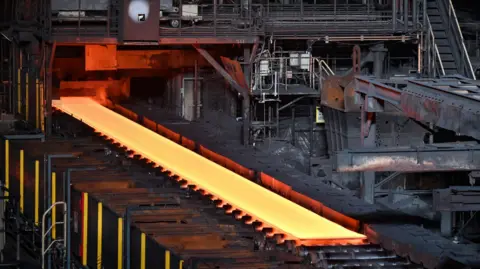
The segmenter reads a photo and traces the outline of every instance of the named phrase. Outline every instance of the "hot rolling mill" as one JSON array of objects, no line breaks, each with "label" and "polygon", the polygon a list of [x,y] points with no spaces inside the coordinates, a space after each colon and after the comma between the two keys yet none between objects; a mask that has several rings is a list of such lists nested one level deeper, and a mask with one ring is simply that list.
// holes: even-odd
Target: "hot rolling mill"
[{"label": "hot rolling mill", "polygon": [[[363,235],[344,228],[226,169],[218,173],[226,173],[227,178],[218,178],[214,171],[220,166],[161,136],[134,122],[86,98],[63,98],[53,104],[56,108],[54,115],[55,135],[42,143],[24,140],[7,142],[5,160],[9,174],[7,186],[12,194],[19,193],[22,214],[39,225],[42,210],[66,201],[66,210],[56,206],[45,224],[56,223],[47,233],[47,243],[54,242],[55,250],[66,254],[61,256],[47,251],[46,259],[53,259],[52,267],[61,268],[75,260],[89,268],[320,268],[423,268],[376,245],[368,243]],[[181,166],[170,160],[161,160],[151,156],[159,151],[158,155],[177,157],[194,170],[197,160],[207,161],[196,168],[200,173],[180,171]],[[116,133],[119,126],[136,135],[135,143],[126,141],[126,136]],[[264,208],[255,208],[243,201],[257,203],[266,198],[278,205],[263,203]],[[167,137],[176,134],[158,125],[154,129]],[[158,143],[159,139],[164,143],[162,147],[150,144],[151,151],[142,150],[142,143]],[[102,119],[104,115],[112,124],[99,127],[93,119]],[[221,193],[222,183],[221,179],[236,193]],[[216,184],[211,186],[194,176],[201,174]],[[46,161],[42,172],[38,160]],[[39,183],[40,174],[44,175],[44,185]],[[42,192],[45,196],[45,204],[39,198]],[[258,195],[246,196],[243,190]],[[64,216],[72,222],[64,222]],[[184,159],[191,155],[194,159]]]}]

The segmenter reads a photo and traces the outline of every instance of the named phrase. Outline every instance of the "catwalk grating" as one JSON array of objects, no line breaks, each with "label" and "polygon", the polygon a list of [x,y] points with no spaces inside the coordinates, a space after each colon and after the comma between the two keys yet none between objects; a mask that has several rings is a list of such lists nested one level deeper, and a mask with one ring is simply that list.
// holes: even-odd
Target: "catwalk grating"
[{"label": "catwalk grating", "polygon": [[212,162],[120,115],[100,105],[90,98],[76,97],[68,97],[52,102],[55,107],[76,118],[131,150],[158,165],[167,169],[179,177],[179,180],[184,180],[211,195],[213,200],[219,200],[232,206],[232,210],[241,210],[240,216],[248,215],[263,223],[264,227],[272,228],[270,235],[281,234],[283,240],[294,240],[297,244],[308,245],[317,245],[323,242],[354,243],[361,243],[366,236],[351,231],[312,212]]}]

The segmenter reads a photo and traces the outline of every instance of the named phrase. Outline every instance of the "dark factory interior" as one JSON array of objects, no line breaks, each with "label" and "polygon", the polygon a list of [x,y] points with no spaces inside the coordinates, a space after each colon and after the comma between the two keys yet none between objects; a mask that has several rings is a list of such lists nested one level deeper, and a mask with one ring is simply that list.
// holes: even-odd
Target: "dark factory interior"
[{"label": "dark factory interior", "polygon": [[328,269],[467,269],[480,268],[480,187],[476,182],[480,177],[480,81],[480,2],[469,0],[0,0],[0,173],[0,268],[51,269],[277,269],[317,268]]}]

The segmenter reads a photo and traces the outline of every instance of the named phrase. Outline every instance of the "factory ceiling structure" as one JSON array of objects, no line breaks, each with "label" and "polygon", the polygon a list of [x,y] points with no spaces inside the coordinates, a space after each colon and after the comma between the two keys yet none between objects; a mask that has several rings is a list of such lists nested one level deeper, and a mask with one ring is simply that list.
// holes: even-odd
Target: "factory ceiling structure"
[{"label": "factory ceiling structure", "polygon": [[0,207],[0,268],[98,268],[119,269],[180,268],[264,269],[277,268],[480,268],[480,223],[479,208],[480,134],[479,29],[477,4],[461,0],[8,0],[0,1],[0,107],[1,159],[2,167]]}]

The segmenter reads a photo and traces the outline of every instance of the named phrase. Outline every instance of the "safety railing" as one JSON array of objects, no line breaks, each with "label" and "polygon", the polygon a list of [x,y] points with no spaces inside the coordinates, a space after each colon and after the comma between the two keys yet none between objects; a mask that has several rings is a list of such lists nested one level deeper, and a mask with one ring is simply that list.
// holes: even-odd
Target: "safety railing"
[{"label": "safety railing", "polygon": [[[69,264],[65,262],[65,253],[66,249],[65,242],[68,242],[68,230],[64,228],[67,224],[66,217],[68,210],[64,201],[56,201],[65,199],[61,194],[65,194],[65,184],[60,184],[57,188],[55,171],[47,178],[47,167],[52,164],[45,159],[41,167],[39,160],[32,160],[26,157],[25,149],[18,149],[19,144],[13,147],[10,140],[21,140],[38,139],[31,136],[13,135],[2,142],[2,161],[4,169],[5,189],[8,185],[8,192],[4,192],[4,196],[11,200],[18,201],[17,205],[6,207],[11,209],[7,210],[10,215],[7,219],[14,219],[20,228],[21,243],[20,247],[40,262],[44,261],[43,266],[47,268],[61,268],[56,266],[60,264],[63,268],[83,268],[77,261],[72,259]],[[63,206],[63,212],[58,212],[57,205]],[[40,183],[41,174],[43,174],[43,184]],[[56,157],[66,157],[61,154]]]},{"label": "safety railing", "polygon": [[[153,211],[164,209],[166,205],[153,203],[149,205],[125,204],[130,198],[132,193],[126,192],[115,193],[113,189],[109,192],[94,190],[90,193],[77,189],[73,186],[71,190],[71,211],[73,215],[72,227],[78,222],[77,228],[71,227],[71,240],[70,242],[72,254],[78,258],[82,267],[89,268],[149,268],[155,264],[159,268],[183,268],[184,260],[161,245],[151,236],[140,230],[135,220],[138,215],[147,215]],[[83,182],[94,181],[95,179],[84,179]],[[72,167],[71,171],[81,171]]]},{"label": "safety railing", "polygon": [[49,10],[48,23],[46,29],[48,29],[48,34],[54,37],[59,36],[91,37],[92,36],[107,38],[113,38],[117,37],[119,33],[120,13],[120,9],[119,0],[110,0],[105,6],[105,8],[100,8],[92,13],[80,9],[80,7],[76,10]]},{"label": "safety railing", "polygon": [[302,59],[295,60],[295,63],[287,57],[264,57],[257,59],[254,65],[254,70],[253,75],[254,79],[253,92],[260,92],[275,96],[275,97],[280,95],[280,91],[285,91],[287,92],[292,90],[291,86],[298,85],[308,85],[310,77],[310,63],[305,63],[302,67],[299,63],[303,60],[311,59],[309,55],[303,58],[298,54],[296,55]]},{"label": "safety railing", "polygon": [[173,14],[160,18],[160,33],[161,37],[180,36],[186,37],[221,36],[242,36],[263,35],[263,24],[262,22],[263,6],[259,4],[254,4],[249,7],[237,4],[225,4],[219,5],[203,4],[192,8],[196,11],[187,13],[180,8],[179,14]]},{"label": "safety railing", "polygon": [[454,37],[458,47],[460,60],[460,67],[464,72],[467,77],[474,79],[476,79],[475,73],[467,50],[465,44],[463,36],[456,14],[454,7],[451,0],[440,0],[443,6],[444,10],[446,10],[448,15],[447,20],[447,36],[449,35]]},{"label": "safety railing", "polygon": [[438,48],[430,21],[428,17],[426,17],[426,21],[427,25],[426,26],[425,47],[425,51],[424,60],[426,63],[425,68],[427,75],[435,77],[438,75],[443,76],[445,75],[445,72],[443,64]]},{"label": "safety railing", "polygon": [[334,75],[333,71],[324,60],[312,56],[307,52],[282,52],[271,55],[269,53],[265,53],[255,60],[253,74],[253,84],[252,88],[254,93],[258,93],[276,96],[283,94],[300,94],[319,93],[323,86],[324,80],[329,76]]},{"label": "safety railing", "polygon": [[476,79],[475,72],[473,69],[472,63],[470,60],[463,36],[462,31],[458,22],[457,15],[454,8],[451,0],[442,0],[448,5],[449,25],[449,30],[452,30],[457,38],[458,42],[460,42],[460,47],[462,63],[462,68],[464,68],[467,76],[473,79]]},{"label": "safety railing", "polygon": [[392,20],[391,11],[378,11],[373,6],[365,5],[346,4],[340,5],[320,5],[306,4],[302,5],[298,4],[290,5],[283,5],[278,4],[274,5],[265,5],[265,18],[272,20],[299,21],[309,21],[313,20],[320,21],[328,21],[332,22],[339,21],[351,21],[386,20]]},{"label": "safety railing", "polygon": [[[66,241],[67,237],[67,229],[63,227],[63,237],[59,238],[56,238],[56,226],[61,225],[65,226],[66,224],[67,208],[67,204],[64,202],[55,202],[51,207],[47,209],[43,215],[42,220],[42,265],[42,269],[46,267],[46,261],[45,257],[53,252],[55,247],[60,247],[64,251],[68,242]],[[54,221],[47,229],[46,225],[46,221],[47,215],[51,214],[53,219],[56,213],[56,206],[63,206],[63,220],[59,222]],[[48,237],[46,237],[51,235],[53,237],[53,241],[50,241]]]},{"label": "safety railing", "polygon": [[[178,12],[162,13],[159,23],[159,37],[208,37],[257,36],[272,34],[279,37],[298,36],[308,36],[313,34],[324,33],[331,35],[359,35],[357,30],[362,29],[362,35],[389,35],[394,32],[403,31],[409,32],[418,30],[418,23],[406,23],[406,28],[396,29],[395,9],[380,7],[372,4],[340,4],[336,5],[326,4],[303,4],[283,5],[267,3],[263,5],[259,4],[246,5],[238,4],[210,4],[188,5],[188,7],[178,7]],[[118,0],[111,0],[107,10],[101,10],[93,15],[89,16],[86,11],[77,11],[63,12],[60,18],[58,11],[53,14],[50,10],[50,29],[54,37],[67,35],[76,36],[117,37],[119,33],[119,9]],[[406,20],[411,20],[419,17],[410,15]]]},{"label": "safety railing", "polygon": [[335,75],[334,71],[333,71],[327,63],[327,62],[318,58],[313,58],[314,61],[313,66],[313,71],[312,73],[313,77],[311,82],[312,84],[316,83],[313,80],[317,79],[319,84],[319,90],[323,89],[323,82],[330,76]]},{"label": "safety railing", "polygon": [[[123,218],[123,212],[118,213],[92,194],[76,189],[71,177],[71,173],[94,171],[96,167],[81,167],[77,165],[72,168],[67,168],[63,165],[53,166],[53,159],[65,159],[74,158],[74,154],[46,154],[41,166],[39,160],[31,160],[24,150],[17,148],[24,145],[19,143],[12,144],[10,140],[6,139],[0,143],[2,162],[4,169],[5,184],[11,188],[0,186],[4,199],[18,201],[14,206],[8,206],[5,214],[7,218],[3,218],[3,207],[0,202],[0,219],[11,219],[21,232],[13,234],[22,235],[21,242],[17,246],[27,250],[39,263],[43,261],[43,268],[130,268],[126,262],[130,260],[135,264],[132,268],[144,268],[149,264],[162,264],[161,268],[183,268],[183,260],[175,254],[164,248],[156,241],[136,228],[134,224],[126,222],[128,218]],[[126,253],[125,249],[130,248],[128,244],[132,244],[131,251]],[[0,232],[0,250],[2,247],[2,237]],[[125,227],[132,227],[131,231],[127,232]],[[62,170],[63,177],[56,176]],[[105,245],[105,239],[110,241]],[[34,155],[38,156],[38,150]],[[121,201],[118,205],[123,206]],[[90,178],[86,180],[96,180]]]}]

